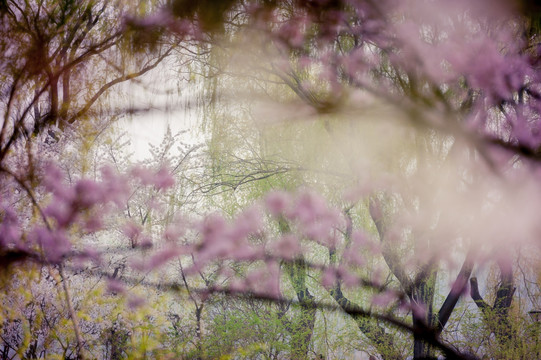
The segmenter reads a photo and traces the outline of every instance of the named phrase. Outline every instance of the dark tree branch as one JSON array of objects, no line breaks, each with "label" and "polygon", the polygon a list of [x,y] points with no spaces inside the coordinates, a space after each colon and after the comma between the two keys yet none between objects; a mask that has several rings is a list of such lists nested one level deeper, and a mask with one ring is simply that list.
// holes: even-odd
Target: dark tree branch
[{"label": "dark tree branch", "polygon": [[513,279],[510,267],[499,262],[500,274],[500,283],[496,292],[496,297],[493,306],[490,306],[482,297],[479,291],[477,280],[474,276],[470,280],[471,292],[471,296],[475,303],[481,311],[484,321],[490,330],[495,336],[501,347],[506,350],[519,347],[520,340],[518,337],[509,320],[509,312],[515,290],[513,286]]},{"label": "dark tree branch", "polygon": [[469,251],[456,278],[452,288],[447,296],[438,313],[437,331],[441,332],[449,319],[465,289],[472,272],[473,267],[472,252]]}]

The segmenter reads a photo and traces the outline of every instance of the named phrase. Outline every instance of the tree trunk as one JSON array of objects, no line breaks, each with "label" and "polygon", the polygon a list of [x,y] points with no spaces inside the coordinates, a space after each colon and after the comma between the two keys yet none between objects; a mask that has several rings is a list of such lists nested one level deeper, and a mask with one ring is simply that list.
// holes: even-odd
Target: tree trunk
[{"label": "tree trunk", "polygon": [[[291,327],[291,357],[296,360],[307,359],[307,355],[313,331],[317,309],[315,305],[314,296],[310,293],[306,284],[306,277],[308,268],[303,258],[299,258],[292,262],[285,262],[283,265],[294,289],[298,300],[300,304],[300,312]],[[280,232],[283,234],[288,233],[290,229],[286,221],[282,220],[279,222]]]},{"label": "tree trunk", "polygon": [[196,317],[196,343],[197,355],[197,359],[202,359],[203,357],[202,337],[201,318],[202,311],[203,305],[199,306],[196,306],[196,313],[195,311]]},{"label": "tree trunk", "polygon": [[516,353],[522,347],[520,339],[517,335],[516,331],[509,320],[509,313],[514,293],[516,289],[513,285],[513,277],[511,269],[503,264],[499,264],[500,270],[500,283],[496,292],[496,298],[492,307],[482,298],[478,287],[477,278],[473,277],[470,280],[471,291],[470,295],[481,312],[483,320],[495,337],[501,349],[501,353],[510,355]]},{"label": "tree trunk", "polygon": [[[433,305],[435,288],[436,276],[437,273],[435,269],[430,269],[426,271],[422,271],[416,279],[415,285],[412,296],[412,302],[418,306],[419,306],[421,311],[413,311],[412,315],[414,328],[420,329],[424,327],[435,328],[434,323]],[[414,360],[429,359],[436,359],[434,348],[424,341],[422,337],[415,333],[414,336]]]}]

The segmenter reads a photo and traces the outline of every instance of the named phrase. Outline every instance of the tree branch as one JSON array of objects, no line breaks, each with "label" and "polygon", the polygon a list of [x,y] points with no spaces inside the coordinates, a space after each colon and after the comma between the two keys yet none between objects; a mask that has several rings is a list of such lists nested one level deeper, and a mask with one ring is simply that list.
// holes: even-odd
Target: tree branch
[{"label": "tree branch", "polygon": [[[458,274],[452,288],[446,298],[438,313],[438,321],[436,325],[438,332],[441,332],[445,326],[455,308],[467,285],[468,280],[471,275],[473,267],[472,254],[471,249],[468,253]],[[479,294],[478,288],[476,293]],[[475,282],[477,286],[476,280]]]}]

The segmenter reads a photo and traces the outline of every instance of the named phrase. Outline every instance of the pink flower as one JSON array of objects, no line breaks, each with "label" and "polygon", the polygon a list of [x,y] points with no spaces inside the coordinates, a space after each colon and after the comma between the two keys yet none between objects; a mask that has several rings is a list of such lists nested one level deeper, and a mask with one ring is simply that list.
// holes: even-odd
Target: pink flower
[{"label": "pink flower", "polygon": [[257,294],[268,296],[274,298],[280,298],[281,293],[280,288],[280,275],[278,263],[273,261],[266,264],[265,268],[258,269],[251,272],[246,276],[246,284],[250,290]]},{"label": "pink flower", "polygon": [[109,279],[107,282],[107,292],[113,294],[123,294],[127,291],[123,283],[116,279]]},{"label": "pink flower", "polygon": [[362,252],[359,246],[355,246],[353,243],[350,248],[346,250],[343,256],[344,260],[347,265],[360,267],[366,264],[366,261],[362,254]]},{"label": "pink flower", "polygon": [[71,250],[71,243],[65,232],[60,230],[52,232],[47,228],[40,226],[33,229],[30,236],[36,244],[40,246],[46,259],[52,263],[57,263],[61,261],[65,255],[67,255]]},{"label": "pink flower", "polygon": [[140,166],[132,168],[131,172],[132,176],[138,177],[143,185],[154,185],[158,190],[170,188],[175,184],[175,180],[168,169],[164,167],[159,170],[155,172],[150,169]]},{"label": "pink flower", "polygon": [[337,274],[340,279],[344,285],[345,286],[351,288],[359,285],[360,281],[356,274],[349,270],[345,267],[343,266],[339,266],[337,270]]},{"label": "pink flower", "polygon": [[314,218],[323,214],[327,212],[327,206],[325,200],[321,197],[310,191],[303,191],[299,196],[296,203],[296,207],[297,215],[301,221],[308,221]]},{"label": "pink flower", "polygon": [[86,219],[85,220],[84,225],[84,229],[89,232],[96,232],[102,229],[103,229],[103,222],[101,217],[100,214],[93,214],[92,216]]},{"label": "pink flower", "polygon": [[372,274],[370,279],[373,285],[376,286],[380,286],[383,284],[384,274],[383,270],[380,268],[376,268]]},{"label": "pink flower", "polygon": [[233,226],[230,230],[230,234],[232,238],[243,238],[251,234],[257,233],[262,225],[262,221],[261,214],[258,208],[254,206],[252,206],[242,212],[236,219]]},{"label": "pink flower", "polygon": [[290,46],[294,47],[300,47],[304,42],[304,29],[307,25],[307,21],[306,17],[298,17],[285,22],[278,30],[278,36],[287,42]]},{"label": "pink flower", "polygon": [[44,169],[44,174],[43,183],[46,189],[51,192],[60,199],[65,200],[71,200],[74,195],[73,189],[69,186],[65,186],[64,179],[64,175],[59,167],[52,163],[48,163]]},{"label": "pink flower", "polygon": [[129,263],[130,267],[135,270],[138,271],[144,271],[147,269],[146,264],[144,260],[140,258],[136,259],[131,259]]},{"label": "pink flower", "polygon": [[291,234],[285,234],[282,238],[275,242],[271,244],[271,248],[275,254],[277,256],[287,260],[293,260],[302,253],[302,249],[299,241],[295,235]]},{"label": "pink flower", "polygon": [[77,182],[75,186],[75,190],[76,198],[77,205],[83,208],[89,208],[103,201],[103,192],[101,186],[97,183],[91,180],[86,179],[82,179]]},{"label": "pink flower", "polygon": [[393,291],[388,290],[384,292],[373,295],[371,303],[376,306],[383,307],[383,308],[387,307],[397,300],[398,298],[397,294]]},{"label": "pink flower", "polygon": [[143,249],[147,249],[152,248],[153,244],[152,238],[148,236],[143,236],[139,238],[139,242],[135,245],[138,247]]},{"label": "pink flower", "polygon": [[267,265],[267,279],[265,289],[265,293],[271,297],[278,299],[281,295],[280,286],[280,265],[276,262],[268,262]]},{"label": "pink flower", "polygon": [[166,240],[170,242],[174,242],[179,240],[185,235],[187,228],[187,224],[183,223],[185,222],[180,219],[177,219],[165,229],[163,236]]},{"label": "pink flower", "polygon": [[321,280],[321,284],[326,288],[331,288],[335,285],[337,281],[337,277],[336,270],[333,268],[326,268],[323,273]]},{"label": "pink flower", "polygon": [[217,214],[212,214],[206,217],[200,225],[201,230],[203,239],[202,240],[204,246],[211,245],[215,244],[226,235],[227,225],[225,219],[221,216]]},{"label": "pink flower", "polygon": [[94,248],[89,246],[85,246],[84,250],[80,253],[79,258],[82,260],[88,260],[92,261],[96,263],[100,263],[101,261],[101,252]]},{"label": "pink flower", "polygon": [[160,190],[163,189],[167,189],[173,187],[175,183],[175,181],[169,170],[165,168],[161,168],[155,175],[153,179],[153,183],[156,187],[156,188]]},{"label": "pink flower", "polygon": [[150,270],[155,269],[165,264],[171,260],[176,258],[182,254],[181,248],[174,246],[167,246],[152,255],[148,261],[146,265],[146,269]]},{"label": "pink flower", "polygon": [[131,175],[135,177],[140,178],[139,179],[143,185],[149,185],[153,183],[154,174],[153,173],[150,169],[144,167],[138,166],[134,167],[131,171]]},{"label": "pink flower", "polygon": [[290,202],[290,196],[288,193],[280,191],[273,191],[266,196],[265,203],[267,208],[271,214],[276,217],[283,215],[285,211],[289,208]]},{"label": "pink flower", "polygon": [[233,292],[242,293],[246,291],[247,289],[247,287],[245,281],[241,279],[234,279],[230,282],[229,287],[229,289]]},{"label": "pink flower", "polygon": [[128,181],[126,176],[122,176],[115,173],[111,167],[106,166],[101,168],[101,172],[103,181],[103,185],[102,185],[104,194],[103,195],[105,200],[114,202],[117,206],[121,206],[125,203],[129,196],[130,188],[128,185]]},{"label": "pink flower", "polygon": [[125,224],[123,228],[123,232],[132,242],[137,240],[138,236],[142,233],[142,227],[133,222],[129,222]]},{"label": "pink flower", "polygon": [[74,221],[77,214],[76,210],[72,208],[71,204],[64,201],[60,199],[56,198],[50,205],[45,208],[44,213],[48,216],[54,218],[56,222],[59,227],[64,228],[68,227]]},{"label": "pink flower", "polygon": [[229,252],[224,255],[237,261],[251,261],[262,258],[264,254],[263,249],[259,246],[250,244],[246,241],[235,244],[235,246],[231,247]]}]

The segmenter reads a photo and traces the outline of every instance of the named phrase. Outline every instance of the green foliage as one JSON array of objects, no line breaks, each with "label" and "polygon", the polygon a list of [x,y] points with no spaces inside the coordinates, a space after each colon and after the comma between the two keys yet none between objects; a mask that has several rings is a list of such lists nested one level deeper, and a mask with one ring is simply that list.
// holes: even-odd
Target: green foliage
[{"label": "green foliage", "polygon": [[213,317],[207,332],[212,335],[207,336],[204,347],[208,358],[222,359],[235,358],[250,359],[257,358],[259,354],[264,358],[271,358],[272,354],[278,354],[287,349],[284,338],[286,330],[282,321],[271,306],[257,306],[253,307],[249,304],[239,304]]}]

